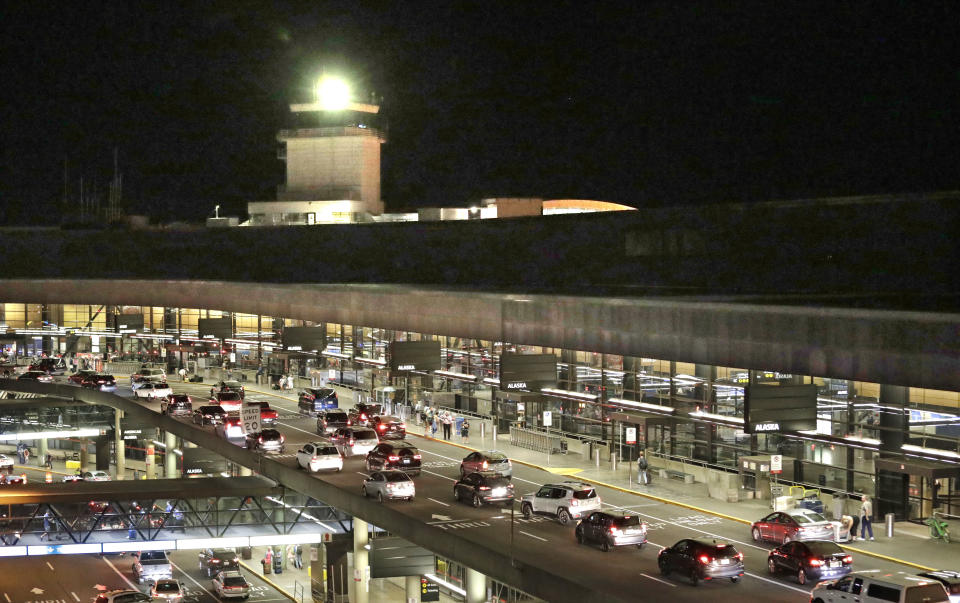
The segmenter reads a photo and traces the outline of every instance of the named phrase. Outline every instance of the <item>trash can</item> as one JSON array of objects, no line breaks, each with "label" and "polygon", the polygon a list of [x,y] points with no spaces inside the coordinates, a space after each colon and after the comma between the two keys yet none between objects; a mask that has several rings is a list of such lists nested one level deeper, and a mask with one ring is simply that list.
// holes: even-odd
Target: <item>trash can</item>
[{"label": "trash can", "polygon": [[455,428],[454,435],[458,436],[461,432],[463,423],[465,419],[462,417],[455,417]]},{"label": "trash can", "polygon": [[886,536],[889,538],[893,538],[894,534],[895,514],[893,513],[886,513],[885,518]]},{"label": "trash can", "polygon": [[273,572],[276,574],[281,574],[283,570],[283,559],[281,554],[275,554],[273,560]]},{"label": "trash can", "polygon": [[264,575],[267,575],[271,573],[271,566],[264,557],[261,561],[262,566]]},{"label": "trash can", "polygon": [[248,560],[252,559],[252,547],[246,546],[248,547],[241,547],[241,556],[243,560]]}]

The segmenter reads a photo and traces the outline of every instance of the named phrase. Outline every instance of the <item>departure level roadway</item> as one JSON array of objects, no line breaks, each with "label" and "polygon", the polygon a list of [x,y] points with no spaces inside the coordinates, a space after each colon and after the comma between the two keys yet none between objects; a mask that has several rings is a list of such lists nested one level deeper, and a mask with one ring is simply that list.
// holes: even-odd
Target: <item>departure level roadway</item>
[{"label": "departure level roadway", "polygon": [[[4,559],[0,573],[0,602],[5,603],[91,603],[102,590],[131,589],[148,592],[150,584],[138,585],[131,574],[132,555],[89,555],[13,557]],[[211,586],[211,579],[199,570],[197,551],[177,551],[168,555],[173,565],[173,577],[184,584],[186,593],[184,603],[220,603]],[[241,569],[251,586],[249,603],[290,603],[288,599],[254,574]]]},{"label": "departure level roadway", "polygon": [[[746,525],[598,485],[604,509],[638,515],[650,525],[649,544],[641,550],[629,546],[604,553],[597,547],[576,544],[573,525],[562,526],[551,518],[538,516],[526,521],[518,510],[513,520],[512,550],[517,560],[548,560],[556,575],[579,576],[579,581],[625,600],[636,600],[641,592],[653,600],[700,601],[705,595],[756,601],[808,601],[813,585],[799,586],[790,576],[769,576],[766,566],[767,552],[774,547],[768,543],[753,543]],[[497,505],[474,508],[453,499],[453,484],[459,475],[459,462],[469,452],[457,446],[409,434],[408,438],[423,454],[424,472],[415,479],[417,500],[386,502],[416,520],[447,530],[456,530],[461,538],[494,546],[505,553],[511,550],[511,512]],[[715,538],[731,542],[744,554],[747,574],[738,585],[726,580],[708,581],[694,588],[685,577],[660,575],[656,561],[658,550],[685,538]],[[277,428],[286,436],[285,454],[271,457],[296,467],[295,453],[303,443],[325,439],[315,433],[316,419],[299,416],[295,398],[247,389],[247,399],[270,402],[280,415]],[[347,457],[343,472],[316,473],[316,477],[358,494],[366,471],[363,456]],[[572,478],[515,463],[513,481],[517,497],[536,490],[541,484]],[[853,554],[855,570],[912,571],[908,566]],[[195,406],[206,401],[210,384],[170,383],[175,391],[193,395]],[[350,391],[338,388],[341,409],[354,406]],[[146,406],[159,411],[159,402],[142,402]],[[473,436],[472,447],[480,448],[479,437]]]}]

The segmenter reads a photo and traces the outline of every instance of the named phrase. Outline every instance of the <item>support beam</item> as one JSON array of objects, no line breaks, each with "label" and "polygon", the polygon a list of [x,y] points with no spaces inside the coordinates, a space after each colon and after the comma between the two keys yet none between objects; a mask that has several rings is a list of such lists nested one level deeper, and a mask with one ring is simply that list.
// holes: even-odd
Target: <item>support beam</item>
[{"label": "support beam", "polygon": [[405,577],[405,599],[406,603],[418,603],[420,600],[421,589],[420,585],[421,577],[417,575]]},{"label": "support beam", "polygon": [[349,582],[351,603],[369,603],[369,576],[370,572],[369,563],[369,552],[366,547],[369,543],[368,523],[355,517],[353,521],[353,533],[354,539],[352,580]]},{"label": "support beam", "polygon": [[466,592],[466,603],[484,603],[486,600],[486,576],[479,572],[470,568],[466,568],[465,588]]},{"label": "support beam", "polygon": [[168,431],[165,434],[165,477],[171,479],[179,477],[177,469],[177,456],[174,451],[176,447],[176,435]]},{"label": "support beam", "polygon": [[119,410],[115,410],[114,415],[114,425],[115,471],[114,480],[125,480],[125,443],[122,436],[121,422],[123,415],[123,411]]}]

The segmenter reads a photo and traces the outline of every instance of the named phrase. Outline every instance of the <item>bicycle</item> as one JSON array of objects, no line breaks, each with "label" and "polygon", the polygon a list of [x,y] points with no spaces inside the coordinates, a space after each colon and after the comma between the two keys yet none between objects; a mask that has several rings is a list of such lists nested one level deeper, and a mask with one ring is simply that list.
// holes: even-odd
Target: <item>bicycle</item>
[{"label": "bicycle", "polygon": [[950,543],[950,535],[948,522],[938,519],[935,517],[930,517],[923,522],[930,527],[931,537],[934,539],[941,539],[946,543]]}]

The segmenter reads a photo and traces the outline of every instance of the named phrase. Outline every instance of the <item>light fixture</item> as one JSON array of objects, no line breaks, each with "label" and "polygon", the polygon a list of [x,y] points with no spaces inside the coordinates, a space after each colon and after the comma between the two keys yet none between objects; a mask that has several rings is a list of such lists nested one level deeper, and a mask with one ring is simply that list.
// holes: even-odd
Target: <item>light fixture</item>
[{"label": "light fixture", "polygon": [[434,373],[436,375],[467,381],[476,381],[477,377],[476,375],[455,372],[443,370],[435,370]]},{"label": "light fixture", "polygon": [[83,429],[69,431],[55,431],[8,433],[0,434],[0,441],[34,440],[52,438],[89,437],[93,437],[103,435],[104,431],[100,429],[91,428]]},{"label": "light fixture", "polygon": [[667,406],[616,398],[612,398],[607,400],[608,403],[632,407],[653,412],[664,414],[674,414],[677,410],[673,407]]},{"label": "light fixture", "polygon": [[352,357],[348,354],[344,354],[344,353],[325,350],[324,349],[321,353],[322,356],[349,360]]},{"label": "light fixture", "polygon": [[697,410],[697,411],[687,413],[692,417],[714,422],[727,423],[742,427],[744,423],[744,419],[739,417],[722,415]]},{"label": "light fixture", "polygon": [[463,589],[447,581],[440,578],[433,574],[424,574],[424,577],[462,596],[466,596],[466,591]]},{"label": "light fixture", "polygon": [[560,397],[568,398],[580,401],[596,401],[598,397],[597,395],[552,388],[541,388],[540,392]]}]

